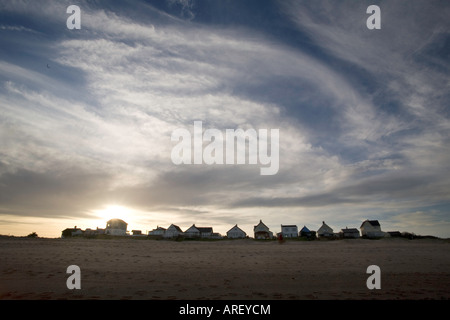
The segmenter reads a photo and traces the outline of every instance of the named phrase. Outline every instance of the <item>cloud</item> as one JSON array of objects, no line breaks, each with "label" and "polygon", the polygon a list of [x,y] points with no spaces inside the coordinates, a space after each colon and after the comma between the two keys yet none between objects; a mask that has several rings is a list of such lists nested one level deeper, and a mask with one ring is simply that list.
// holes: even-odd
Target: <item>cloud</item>
[{"label": "cloud", "polygon": [[27,28],[23,26],[16,26],[4,25],[0,25],[0,30],[14,31],[21,32],[23,31],[33,33],[37,33],[36,31],[29,28]]},{"label": "cloud", "polygon": [[53,171],[49,171],[40,173],[23,169],[15,171],[14,173],[5,173],[1,175],[0,180],[2,211],[3,214],[13,214],[16,216],[28,216],[57,218],[68,217],[75,215],[81,218],[87,212],[86,207],[94,207],[98,206],[105,200],[104,191],[111,182],[110,177],[106,174],[98,172],[86,172],[82,169],[71,168],[69,172],[63,172],[56,166]]},{"label": "cloud", "polygon": [[179,15],[183,18],[188,19],[186,20],[191,20],[195,18],[195,13],[193,12],[194,2],[193,0],[167,0],[168,5],[172,8],[175,7],[179,7],[180,11]]}]

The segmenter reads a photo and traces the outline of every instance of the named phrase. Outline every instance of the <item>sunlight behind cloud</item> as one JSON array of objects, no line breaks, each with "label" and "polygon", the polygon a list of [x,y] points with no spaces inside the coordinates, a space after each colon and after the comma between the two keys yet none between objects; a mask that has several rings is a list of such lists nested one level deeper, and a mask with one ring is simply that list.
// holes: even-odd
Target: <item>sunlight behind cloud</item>
[{"label": "sunlight behind cloud", "polygon": [[99,218],[106,222],[107,221],[111,219],[121,219],[125,221],[126,223],[131,217],[132,219],[132,210],[128,208],[122,206],[116,205],[109,205],[103,209],[99,210],[96,210],[95,213]]}]

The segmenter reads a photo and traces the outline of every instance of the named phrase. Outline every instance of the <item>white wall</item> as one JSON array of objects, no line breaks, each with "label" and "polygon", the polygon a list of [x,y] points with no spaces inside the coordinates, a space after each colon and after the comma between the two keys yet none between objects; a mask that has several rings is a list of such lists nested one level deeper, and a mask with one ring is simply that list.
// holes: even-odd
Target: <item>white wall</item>
[{"label": "white wall", "polygon": [[120,229],[106,229],[106,234],[112,235],[115,236],[122,236],[126,235],[126,230]]}]

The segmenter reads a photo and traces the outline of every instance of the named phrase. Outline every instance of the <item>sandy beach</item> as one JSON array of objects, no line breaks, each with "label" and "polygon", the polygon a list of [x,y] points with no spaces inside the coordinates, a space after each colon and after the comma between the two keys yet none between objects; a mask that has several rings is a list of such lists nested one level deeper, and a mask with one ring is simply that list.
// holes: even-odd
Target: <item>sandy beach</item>
[{"label": "sandy beach", "polygon": [[[256,299],[286,300],[333,299],[450,299],[450,243],[446,240],[408,240],[404,239],[315,241],[287,241],[281,245],[275,241],[233,240],[211,241],[166,241],[123,239],[111,240],[89,239],[37,239],[0,237],[0,299],[114,299],[201,299],[225,300]],[[369,265],[378,265],[381,270],[381,290],[369,290],[365,284],[369,275],[366,271]],[[81,290],[69,290],[65,283],[69,276],[66,272],[69,265],[78,265],[81,271]]]}]

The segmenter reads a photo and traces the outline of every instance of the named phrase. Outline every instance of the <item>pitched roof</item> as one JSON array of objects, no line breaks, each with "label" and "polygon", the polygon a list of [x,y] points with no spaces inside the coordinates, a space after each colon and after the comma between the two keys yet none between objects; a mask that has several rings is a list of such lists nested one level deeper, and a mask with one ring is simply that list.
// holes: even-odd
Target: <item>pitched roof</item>
[{"label": "pitched roof", "polygon": [[149,233],[153,233],[157,231],[164,232],[166,231],[166,229],[158,226],[157,228],[150,231],[149,232]]},{"label": "pitched roof", "polygon": [[259,224],[255,226],[254,225],[254,230],[259,227],[262,227],[268,230],[270,229],[261,221],[263,220],[260,220]]},{"label": "pitched roof", "polygon": [[188,232],[189,229],[190,230],[192,231],[189,231],[190,232],[195,232],[195,230],[192,230],[190,229],[196,229],[198,232],[203,233],[211,233],[213,232],[213,228],[211,227],[198,227],[194,225],[196,224],[193,224],[188,230],[185,231]]},{"label": "pitched roof", "polygon": [[169,226],[169,228],[173,226],[177,231],[182,232],[182,231],[179,226],[172,224],[173,225]]},{"label": "pitched roof", "polygon": [[197,227],[196,227],[194,223],[192,226],[188,228],[185,232],[195,232],[195,230],[199,231]]},{"label": "pitched roof", "polygon": [[359,233],[358,229],[354,228],[344,228],[346,229],[341,229],[342,232],[347,233]]},{"label": "pitched roof", "polygon": [[231,228],[231,229],[227,231],[227,233],[232,231],[233,229],[237,229],[237,230],[242,232],[245,233],[241,228],[239,228],[237,224],[236,225]]},{"label": "pitched roof", "polygon": [[310,231],[305,225],[301,230],[301,232],[310,232]]},{"label": "pitched roof", "polygon": [[318,229],[318,232],[319,234],[325,230],[328,232],[326,233],[332,233],[333,231],[334,230],[330,227],[323,221],[323,222],[322,226]]},{"label": "pitched roof", "polygon": [[366,222],[373,226],[380,226],[380,224],[378,220],[367,220],[369,219],[366,220],[362,223],[360,229]]},{"label": "pitched roof", "polygon": [[122,224],[129,225],[126,222],[121,219],[111,219],[107,221],[107,224]]},{"label": "pitched roof", "polygon": [[63,230],[63,232],[66,231],[73,231],[71,232],[79,231],[83,231],[79,228],[67,228]]}]

